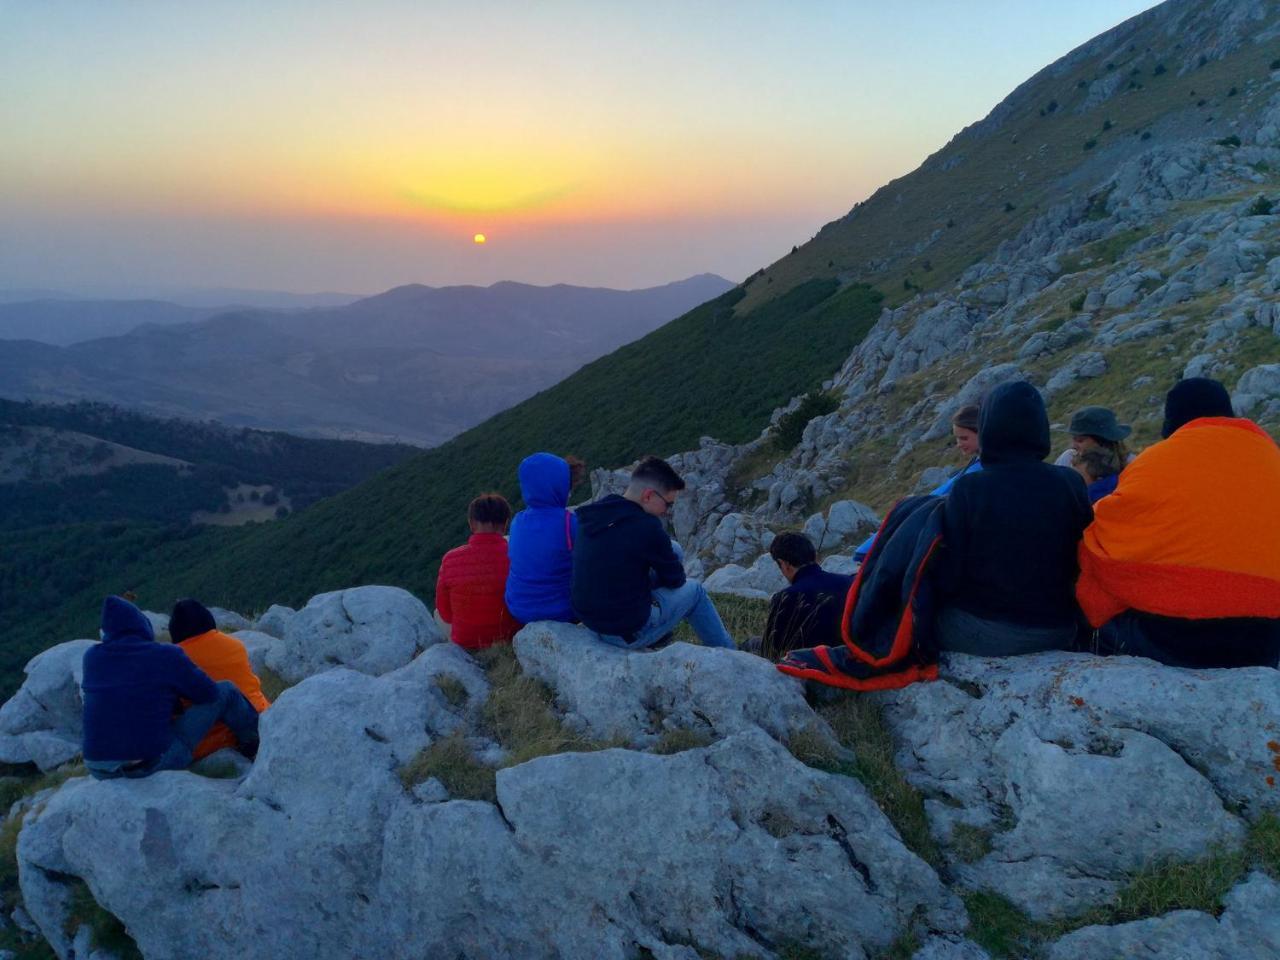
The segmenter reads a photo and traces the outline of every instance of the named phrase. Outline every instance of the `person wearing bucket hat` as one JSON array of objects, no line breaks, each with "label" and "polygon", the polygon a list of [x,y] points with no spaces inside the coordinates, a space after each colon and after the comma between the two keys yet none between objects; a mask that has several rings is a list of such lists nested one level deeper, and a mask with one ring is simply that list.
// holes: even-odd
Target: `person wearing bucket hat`
[{"label": "person wearing bucket hat", "polygon": [[1121,474],[1115,495],[1097,501],[1094,521],[1086,530],[1079,549],[1078,602],[1097,634],[1099,652],[1141,656],[1175,666],[1193,668],[1280,665],[1280,497],[1280,447],[1264,430],[1245,418],[1234,418],[1226,389],[1218,382],[1196,377],[1177,384],[1166,397],[1164,439],[1150,447]]},{"label": "person wearing bucket hat", "polygon": [[1109,450],[1122,465],[1132,461],[1133,456],[1128,450],[1124,442],[1132,430],[1131,426],[1119,423],[1113,410],[1101,406],[1087,406],[1075,412],[1067,428],[1072,437],[1071,446],[1056,459],[1056,465],[1072,467],[1077,454],[1099,447]]}]

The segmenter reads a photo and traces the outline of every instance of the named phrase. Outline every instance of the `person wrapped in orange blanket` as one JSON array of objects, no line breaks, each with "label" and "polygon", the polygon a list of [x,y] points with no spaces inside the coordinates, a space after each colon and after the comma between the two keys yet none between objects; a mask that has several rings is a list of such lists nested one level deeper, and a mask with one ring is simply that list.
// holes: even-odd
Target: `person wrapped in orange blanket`
[{"label": "person wrapped in orange blanket", "polygon": [[1095,520],[1085,531],[1079,547],[1078,603],[1099,634],[1099,652],[1141,656],[1182,667],[1276,666],[1280,655],[1280,449],[1272,438],[1252,421],[1234,417],[1229,396],[1222,384],[1202,377],[1181,381],[1167,394],[1163,440],[1147,449],[1121,473],[1116,492],[1095,504]]}]

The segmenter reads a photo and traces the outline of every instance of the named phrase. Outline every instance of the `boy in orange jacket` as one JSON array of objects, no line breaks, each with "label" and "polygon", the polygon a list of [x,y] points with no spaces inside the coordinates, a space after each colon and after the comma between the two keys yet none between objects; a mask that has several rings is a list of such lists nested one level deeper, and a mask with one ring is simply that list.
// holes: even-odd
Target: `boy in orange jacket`
[{"label": "boy in orange jacket", "polygon": [[[182,599],[174,607],[170,616],[169,632],[174,644],[182,649],[190,659],[216,682],[226,680],[232,683],[260,715],[271,703],[262,692],[260,681],[251,666],[245,645],[239,640],[218,631],[213,617],[209,610],[194,599]],[[224,723],[217,723],[194,750],[194,758],[199,759],[224,748],[237,746],[236,738]]]}]

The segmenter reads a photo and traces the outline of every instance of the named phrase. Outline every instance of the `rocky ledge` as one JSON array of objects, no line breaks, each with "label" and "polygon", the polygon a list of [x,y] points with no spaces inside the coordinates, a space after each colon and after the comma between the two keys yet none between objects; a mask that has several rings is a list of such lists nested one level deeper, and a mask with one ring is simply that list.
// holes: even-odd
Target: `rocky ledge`
[{"label": "rocky ledge", "polygon": [[[245,632],[258,661],[295,680],[264,716],[257,763],[160,774],[143,781],[96,782],[80,776],[14,805],[23,911],[60,957],[111,957],[84,920],[84,893],[121,924],[144,957],[466,957],[673,958],[737,957],[968,958],[1036,954],[1059,960],[1139,956],[1274,957],[1280,949],[1280,886],[1264,871],[1274,867],[1280,734],[1280,673],[1271,670],[1183,671],[1133,659],[1051,654],[998,661],[952,656],[938,682],[813,709],[798,684],[749,654],[681,644],[639,655],[600,646],[581,627],[540,623],[524,628],[511,650],[476,658],[441,640],[425,607],[402,591],[369,587],[321,596],[297,614],[280,608]],[[8,756],[56,766],[71,760],[78,734],[80,639],[49,650],[29,664],[27,684],[0,713]],[[1141,878],[1210,866],[1223,889],[1200,909],[1118,910]],[[871,748],[851,721],[883,728],[900,791],[892,803],[861,752]],[[561,739],[532,748],[511,741],[512,716],[551,725]],[[992,903],[1023,925],[1009,946],[990,928]],[[900,812],[904,795],[920,814],[915,827]]]}]

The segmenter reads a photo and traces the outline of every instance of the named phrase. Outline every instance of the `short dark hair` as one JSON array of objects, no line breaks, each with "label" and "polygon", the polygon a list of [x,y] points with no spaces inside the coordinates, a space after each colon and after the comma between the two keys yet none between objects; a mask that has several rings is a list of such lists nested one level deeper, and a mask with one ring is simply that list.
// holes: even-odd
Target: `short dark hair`
[{"label": "short dark hair", "polygon": [[468,520],[476,524],[504,525],[511,519],[511,509],[507,500],[499,494],[495,493],[482,494],[471,501],[468,508]]},{"label": "short dark hair", "polygon": [[977,432],[979,428],[980,408],[978,404],[966,404],[958,409],[951,418],[952,425],[959,428]]},{"label": "short dark hair", "polygon": [[686,484],[676,471],[663,459],[653,456],[647,456],[641,459],[632,473],[630,482],[632,486],[648,487],[656,489],[663,493],[670,493],[686,489]]},{"label": "short dark hair", "polygon": [[769,553],[775,561],[786,562],[793,566],[798,568],[816,561],[816,550],[812,542],[802,533],[789,531],[778,534],[770,544]]},{"label": "short dark hair", "polygon": [[574,455],[567,455],[563,458],[568,465],[569,469],[569,482],[570,488],[577,486],[587,475],[587,466],[584,460]]}]

